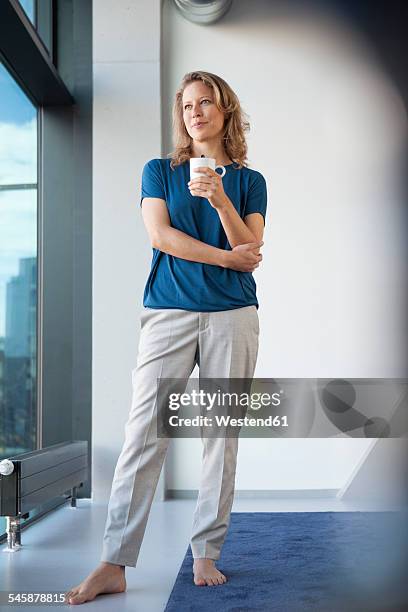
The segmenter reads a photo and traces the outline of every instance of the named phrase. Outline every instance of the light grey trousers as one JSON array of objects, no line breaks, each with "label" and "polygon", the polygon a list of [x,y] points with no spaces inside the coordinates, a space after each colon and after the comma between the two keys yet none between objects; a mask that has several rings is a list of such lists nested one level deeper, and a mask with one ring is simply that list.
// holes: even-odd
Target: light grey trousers
[{"label": "light grey trousers", "polygon": [[[253,378],[258,350],[259,323],[256,305],[231,310],[212,312],[194,312],[178,309],[156,309],[144,308],[141,314],[141,326],[137,366],[132,372],[133,395],[129,416],[125,426],[125,441],[115,468],[103,541],[101,561],[135,567],[156,488],[169,442],[169,438],[158,438],[156,429],[157,405],[157,378],[188,378],[198,362],[200,378]],[[218,559],[229,526],[235,483],[238,437],[219,437],[215,438],[203,438],[202,470],[198,500],[193,520],[191,547],[194,558]]]}]

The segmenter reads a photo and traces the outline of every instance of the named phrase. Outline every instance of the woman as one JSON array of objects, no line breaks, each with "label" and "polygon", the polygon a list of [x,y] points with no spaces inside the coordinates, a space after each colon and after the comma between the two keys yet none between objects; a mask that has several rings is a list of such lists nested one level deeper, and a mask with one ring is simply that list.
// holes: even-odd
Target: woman
[{"label": "woman", "polygon": [[[247,149],[244,133],[249,128],[237,97],[225,80],[211,73],[200,71],[186,74],[176,95],[173,111],[175,149],[170,159],[153,159],[144,166],[142,181],[142,215],[153,249],[152,267],[145,287],[137,367],[132,372],[133,395],[124,444],[116,466],[108,509],[101,562],[97,569],[79,585],[66,594],[67,601],[74,604],[92,600],[99,593],[120,592],[126,589],[125,566],[135,567],[153,498],[170,438],[158,438],[154,420],[157,415],[157,378],[188,379],[197,362],[203,378],[252,378],[257,358],[259,330],[255,281],[251,273],[259,266],[267,199],[266,184],[262,174],[246,167]],[[238,441],[237,437],[203,438],[203,460],[201,481],[191,540],[194,581],[198,586],[223,584],[227,579],[215,566],[228,528],[233,499]],[[227,169],[224,178],[210,168],[201,168],[200,177],[189,181],[189,158],[202,156],[211,157]]]}]

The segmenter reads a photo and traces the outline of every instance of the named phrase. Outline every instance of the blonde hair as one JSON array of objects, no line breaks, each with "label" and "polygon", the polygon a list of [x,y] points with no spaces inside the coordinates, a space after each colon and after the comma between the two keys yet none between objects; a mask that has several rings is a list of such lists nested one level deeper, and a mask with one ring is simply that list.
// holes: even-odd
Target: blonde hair
[{"label": "blonde hair", "polygon": [[192,155],[192,139],[186,129],[183,117],[183,107],[182,98],[185,87],[192,82],[200,80],[213,90],[216,105],[219,110],[224,113],[225,118],[222,138],[225,152],[231,160],[237,164],[238,169],[248,165],[247,160],[247,145],[244,133],[250,129],[250,123],[243,117],[248,117],[242,109],[238,98],[230,86],[220,77],[212,73],[201,71],[194,71],[184,75],[180,86],[176,93],[173,109],[173,144],[175,148],[167,157],[172,157],[170,165],[172,169],[188,160]]}]

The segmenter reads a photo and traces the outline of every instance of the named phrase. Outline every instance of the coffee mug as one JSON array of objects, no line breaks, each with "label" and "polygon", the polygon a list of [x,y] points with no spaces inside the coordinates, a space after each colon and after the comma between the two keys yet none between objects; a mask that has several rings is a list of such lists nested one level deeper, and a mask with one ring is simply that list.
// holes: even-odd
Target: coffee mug
[{"label": "coffee mug", "polygon": [[203,157],[198,158],[190,158],[190,181],[194,178],[199,178],[203,176],[203,174],[199,172],[195,172],[195,168],[202,167],[208,167],[215,171],[220,168],[222,171],[221,178],[225,175],[226,171],[225,167],[221,165],[215,166],[216,160],[213,158]]}]

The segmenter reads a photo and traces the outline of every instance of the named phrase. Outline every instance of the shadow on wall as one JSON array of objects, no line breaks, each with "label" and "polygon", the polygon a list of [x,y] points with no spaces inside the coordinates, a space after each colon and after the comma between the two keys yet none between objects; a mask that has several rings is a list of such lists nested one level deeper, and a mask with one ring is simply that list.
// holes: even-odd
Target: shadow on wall
[{"label": "shadow on wall", "polygon": [[255,273],[260,304],[261,342],[256,375],[288,377],[396,377],[406,375],[407,349],[400,339],[405,337],[408,294],[406,267],[407,254],[404,171],[407,147],[406,76],[403,70],[406,44],[397,10],[387,10],[376,1],[359,10],[350,2],[275,2],[252,0],[250,10],[247,2],[234,2],[226,15],[214,25],[205,27],[184,20],[170,1],[163,5],[163,99],[164,153],[171,151],[171,104],[182,74],[197,67],[218,73],[231,83],[250,117],[249,166],[262,172],[268,183],[268,207],[262,265]]}]

